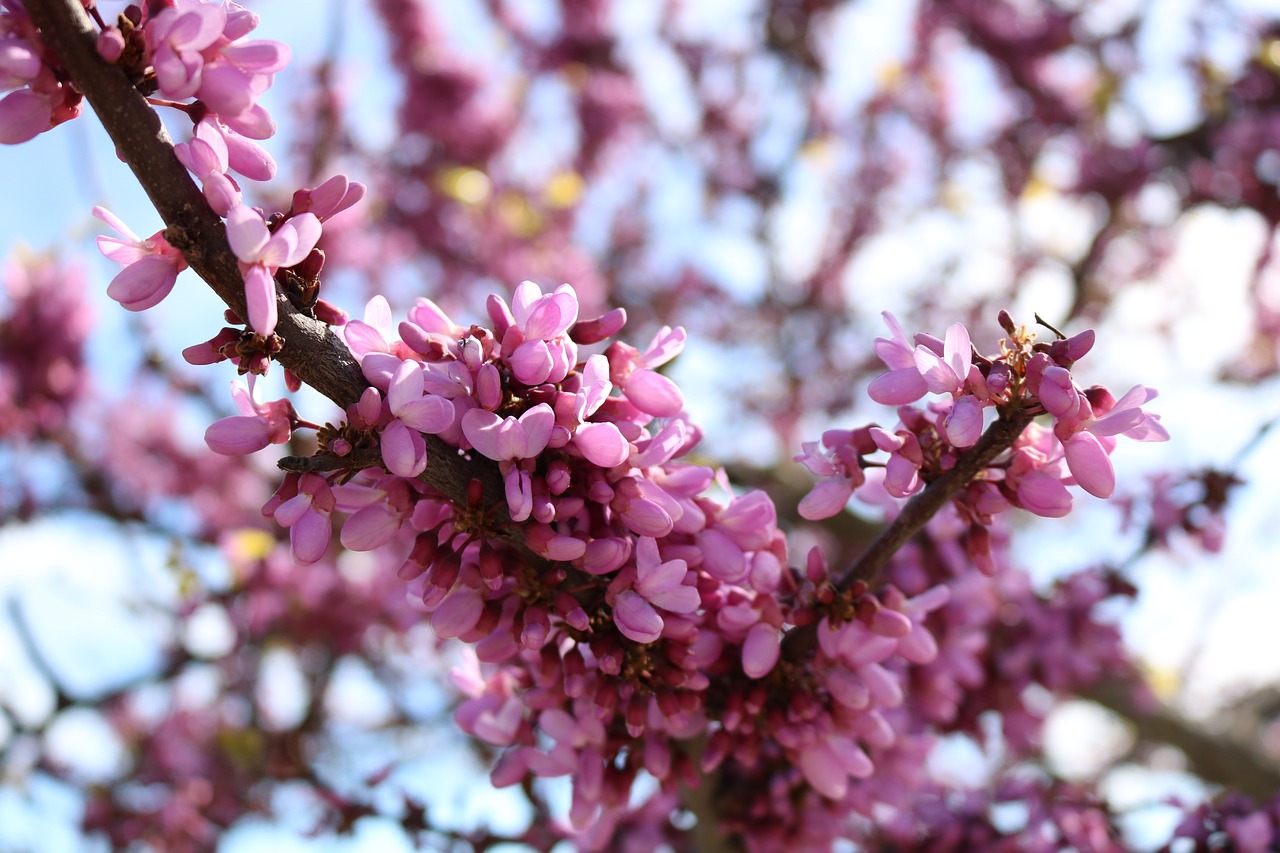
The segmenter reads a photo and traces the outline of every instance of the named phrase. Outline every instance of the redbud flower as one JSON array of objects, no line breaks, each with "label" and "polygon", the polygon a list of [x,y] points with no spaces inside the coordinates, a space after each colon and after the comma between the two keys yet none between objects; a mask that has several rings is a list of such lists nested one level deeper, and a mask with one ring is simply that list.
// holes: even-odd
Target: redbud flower
[{"label": "redbud flower", "polygon": [[522,521],[529,517],[533,508],[532,484],[528,469],[515,463],[521,460],[534,458],[546,448],[554,423],[554,413],[548,404],[540,403],[518,417],[503,418],[485,409],[471,409],[462,416],[461,424],[463,433],[472,446],[483,455],[500,463],[506,488],[506,495],[513,520]]},{"label": "redbud flower", "polygon": [[896,406],[909,404],[919,399],[927,391],[927,385],[916,363],[915,351],[894,315],[886,311],[881,314],[892,335],[889,339],[877,338],[874,343],[874,351],[889,368],[889,372],[878,377],[868,386],[868,395],[874,400],[883,404]]},{"label": "redbud flower", "polygon": [[415,361],[404,361],[393,376],[388,391],[387,401],[394,418],[383,430],[381,436],[382,459],[390,472],[405,477],[415,477],[425,470],[427,459],[422,433],[438,434],[449,428],[454,421],[454,408],[448,400],[438,396],[423,396],[424,379],[422,369]]},{"label": "redbud flower", "polygon": [[228,151],[224,137],[216,130],[214,122],[206,118],[197,125],[192,140],[174,146],[174,153],[186,168],[201,181],[203,192],[213,210],[221,216],[226,216],[230,209],[240,204],[241,194],[238,185],[225,173],[229,170]]},{"label": "redbud flower", "polygon": [[97,245],[107,258],[121,264],[124,268],[109,284],[107,294],[128,310],[139,311],[152,307],[165,298],[172,289],[178,273],[188,267],[185,259],[179,251],[168,244],[161,231],[146,240],[140,239],[118,218],[99,205],[91,209],[94,216],[119,232],[125,239],[102,236],[97,237]]},{"label": "redbud flower", "polygon": [[302,474],[298,483],[297,494],[275,507],[272,515],[277,522],[290,530],[291,551],[296,562],[304,565],[316,562],[324,555],[332,537],[331,513],[335,506],[336,501],[327,481],[316,473]]},{"label": "redbud flower", "polygon": [[222,37],[227,18],[225,5],[218,3],[199,3],[185,0],[179,4],[165,8],[147,22],[144,31],[160,91],[170,98],[180,100],[194,96],[200,87],[205,58],[202,52],[211,47]]},{"label": "redbud flower", "polygon": [[323,222],[360,201],[366,193],[365,184],[350,181],[346,175],[340,174],[327,180],[315,188],[298,190],[293,196],[292,209],[295,215],[307,212],[313,213]]},{"label": "redbud flower", "polygon": [[274,233],[270,233],[265,222],[257,211],[244,205],[231,208],[227,215],[227,239],[239,261],[246,288],[246,297],[250,324],[258,334],[269,336],[274,330],[278,318],[274,274],[281,267],[290,267],[302,262],[315,246],[321,234],[322,224],[314,214],[306,213],[291,218],[280,225]]},{"label": "redbud flower", "polygon": [[613,383],[623,390],[629,402],[642,412],[657,417],[671,417],[680,413],[684,406],[683,394],[674,382],[653,369],[666,363],[683,351],[687,334],[682,327],[663,327],[659,330],[648,348],[642,353],[624,344],[617,343],[610,347],[609,356]]},{"label": "redbud flower", "polygon": [[298,419],[291,403],[283,399],[261,405],[254,399],[252,385],[255,378],[250,374],[248,386],[238,381],[231,383],[232,395],[241,415],[221,419],[208,427],[205,434],[206,444],[215,452],[225,455],[244,455],[258,451],[271,444],[282,444],[288,440]]},{"label": "redbud flower", "polygon": [[1113,494],[1115,486],[1115,474],[1109,456],[1113,442],[1104,443],[1100,437],[1126,435],[1139,441],[1164,441],[1169,439],[1167,431],[1160,425],[1158,416],[1142,412],[1140,406],[1157,396],[1157,391],[1139,385],[1130,390],[1102,416],[1093,418],[1091,409],[1082,405],[1080,412],[1085,417],[1078,421],[1060,420],[1055,427],[1055,432],[1063,443],[1066,461],[1072,475],[1081,488],[1098,497],[1107,498]]}]

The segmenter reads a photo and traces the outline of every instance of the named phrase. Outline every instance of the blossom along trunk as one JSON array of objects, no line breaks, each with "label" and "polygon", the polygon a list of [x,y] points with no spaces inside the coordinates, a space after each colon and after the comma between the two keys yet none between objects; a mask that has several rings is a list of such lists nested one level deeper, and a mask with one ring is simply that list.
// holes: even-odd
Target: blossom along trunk
[{"label": "blossom along trunk", "polygon": [[[430,299],[420,298],[397,326],[385,301],[372,300],[364,321],[350,320],[317,297],[325,255],[315,248],[329,219],[358,202],[365,189],[343,175],[294,194],[290,209],[270,215],[243,205],[231,173],[265,175],[268,159],[251,140],[271,135],[256,98],[288,55],[282,45],[244,40],[257,20],[237,8],[195,1],[156,5],[100,30],[77,1],[27,0],[10,15],[28,15],[47,53],[42,59],[67,87],[84,93],[166,223],[162,233],[143,241],[105,211],[101,217],[124,235],[99,244],[124,268],[108,293],[132,311],[163,300],[184,266],[194,269],[228,303],[233,328],[185,353],[193,363],[233,362],[252,379],[235,393],[241,414],[209,427],[208,446],[227,455],[250,453],[314,428],[318,453],[280,463],[288,474],[262,511],[288,530],[295,560],[309,565],[329,553],[336,511],[345,549],[376,550],[401,539],[413,543],[398,573],[440,637],[461,640],[472,650],[453,678],[465,698],[456,712],[460,728],[500,751],[494,784],[569,774],[574,782],[567,836],[593,850],[654,817],[628,805],[641,770],[660,785],[649,805],[663,821],[681,797],[696,814],[699,849],[773,849],[840,838],[849,817],[908,807],[901,795],[918,784],[931,733],[956,723],[977,657],[953,639],[987,600],[974,572],[1003,577],[992,550],[996,516],[1013,508],[1057,518],[1072,509],[1071,486],[1108,498],[1116,487],[1110,456],[1119,435],[1150,442],[1168,438],[1157,417],[1141,409],[1156,393],[1140,385],[1117,398],[1103,387],[1079,388],[1070,370],[1094,346],[1092,332],[1042,341],[1002,311],[1000,351],[978,353],[965,326],[908,337],[892,314],[874,349],[888,369],[868,390],[873,400],[898,407],[899,425],[828,431],[796,456],[820,481],[798,507],[807,520],[835,516],[856,496],[887,509],[886,529],[849,568],[834,571],[816,547],[795,567],[773,503],[761,492],[735,493],[718,472],[688,460],[701,434],[685,415],[681,390],[658,370],[684,349],[686,331],[664,326],[645,350],[614,339],[626,324],[623,311],[581,318],[579,294],[568,284],[547,292],[531,281],[486,301],[489,325],[458,325]],[[309,424],[286,401],[258,402],[252,382],[273,361],[338,404],[346,416],[337,426]],[[134,81],[152,79],[163,95],[197,99],[185,109],[199,129],[176,151]],[[1084,579],[1068,599],[1086,610],[1113,591],[1102,579]],[[1052,660],[1044,683],[1066,689],[1086,682],[1088,674]],[[1116,637],[1102,633],[1084,669],[1118,660]],[[1045,617],[1068,632],[1088,621]],[[30,98],[52,98],[31,73]],[[928,551],[948,552],[953,565],[935,564]]]}]

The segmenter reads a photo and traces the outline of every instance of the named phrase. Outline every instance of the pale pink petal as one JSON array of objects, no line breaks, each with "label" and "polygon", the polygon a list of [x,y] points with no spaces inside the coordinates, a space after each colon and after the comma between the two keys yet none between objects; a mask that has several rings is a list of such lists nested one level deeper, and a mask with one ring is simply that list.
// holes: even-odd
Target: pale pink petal
[{"label": "pale pink petal", "polygon": [[527,385],[537,385],[546,381],[550,375],[553,365],[552,355],[545,341],[537,339],[526,341],[518,346],[509,360],[513,374],[521,382]]},{"label": "pale pink petal", "polygon": [[172,262],[160,255],[148,255],[122,269],[112,280],[107,289],[107,295],[130,311],[141,311],[152,307],[160,302],[171,292],[178,273]]},{"label": "pale pink petal", "polygon": [[542,403],[531,408],[520,416],[519,422],[524,434],[524,446],[519,458],[533,458],[542,452],[546,447],[555,423],[555,414],[549,405]]},{"label": "pale pink petal", "polygon": [[244,269],[245,291],[250,324],[257,333],[266,336],[271,335],[278,320],[278,311],[274,278],[263,265],[255,263]]},{"label": "pale pink petal", "polygon": [[944,417],[942,424],[946,437],[954,447],[962,449],[970,447],[977,442],[981,435],[983,423],[983,408],[973,395],[964,395],[954,401],[950,412]]},{"label": "pale pink petal", "polygon": [[905,405],[915,402],[928,390],[928,386],[917,367],[913,366],[892,370],[879,376],[871,382],[868,388],[868,395],[875,401],[885,405]]},{"label": "pale pink petal", "polygon": [[275,521],[282,526],[290,527],[296,523],[308,512],[312,509],[313,501],[313,495],[301,493],[279,505],[272,514]]},{"label": "pale pink petal", "polygon": [[381,434],[381,456],[389,471],[398,476],[410,478],[417,477],[426,467],[426,459],[425,444],[420,433],[410,429],[397,419],[390,422]]},{"label": "pale pink petal", "polygon": [[259,260],[259,255],[270,239],[266,223],[256,211],[245,204],[231,209],[226,215],[226,228],[228,242],[237,258],[246,263],[253,263]]},{"label": "pale pink petal", "polygon": [[529,518],[532,512],[532,484],[528,473],[516,467],[511,467],[506,472],[504,476],[505,495],[507,499],[509,510],[513,521],[523,521]]},{"label": "pale pink petal", "polygon": [[1115,474],[1107,452],[1099,439],[1092,432],[1082,431],[1077,433],[1065,442],[1064,447],[1066,461],[1073,477],[1084,490],[1100,498],[1108,498],[1113,494],[1115,486]]},{"label": "pale pink petal", "polygon": [[657,417],[671,417],[680,413],[684,407],[683,394],[675,383],[667,377],[648,369],[640,369],[633,372],[625,381],[625,393],[627,398],[634,406],[647,414]]},{"label": "pale pink petal", "polygon": [[266,419],[259,416],[236,416],[222,419],[212,424],[205,431],[205,442],[214,452],[224,455],[244,455],[258,451],[269,445],[269,427]]},{"label": "pale pink petal", "polygon": [[475,450],[491,460],[500,461],[503,457],[499,456],[498,445],[499,432],[504,419],[492,412],[482,409],[471,409],[462,418],[462,432]]},{"label": "pale pink petal", "polygon": [[390,353],[390,347],[380,331],[375,327],[358,320],[351,320],[341,328],[342,336],[354,354],[359,357],[371,352]]},{"label": "pale pink petal", "polygon": [[1080,396],[1069,371],[1056,365],[1044,369],[1038,396],[1047,411],[1057,418],[1075,418],[1080,407]]},{"label": "pale pink petal", "polygon": [[399,529],[402,516],[385,503],[376,503],[359,510],[349,517],[342,528],[340,540],[348,550],[363,551],[374,550],[389,541]]},{"label": "pale pink petal", "polygon": [[853,484],[849,479],[839,478],[818,483],[800,502],[798,510],[801,517],[811,521],[826,519],[834,516],[844,509],[853,493]]},{"label": "pale pink petal", "polygon": [[1051,518],[1063,517],[1070,512],[1072,505],[1071,494],[1058,478],[1039,471],[1034,471],[1019,477],[1016,491],[1019,505],[1023,508],[1039,516]]},{"label": "pale pink petal", "polygon": [[701,599],[700,595],[695,587],[683,584],[659,590],[647,597],[653,605],[669,612],[682,614],[695,612],[701,604]]},{"label": "pale pink petal", "polygon": [[431,616],[431,628],[442,639],[453,639],[473,629],[476,625],[484,611],[484,601],[477,589],[460,585],[452,590],[437,607]]},{"label": "pale pink petal", "polygon": [[842,764],[826,746],[825,741],[803,750],[799,758],[799,766],[806,779],[816,791],[829,799],[838,800],[844,797],[848,788],[848,776]]},{"label": "pale pink petal", "polygon": [[775,627],[761,621],[751,628],[744,641],[742,649],[742,658],[743,670],[748,677],[758,679],[769,673],[777,662],[780,652],[780,633]]},{"label": "pale pink petal", "polygon": [[411,401],[421,399],[423,395],[424,381],[423,372],[417,362],[410,360],[405,360],[397,367],[394,373],[388,389],[387,400],[388,405],[392,412],[397,414],[404,405]]},{"label": "pale pink petal", "polygon": [[300,520],[290,528],[290,538],[292,554],[296,562],[303,564],[313,563],[322,558],[328,547],[332,534],[332,526],[328,515],[317,512],[308,512],[302,516]]},{"label": "pale pink petal", "polygon": [[963,324],[956,323],[948,328],[945,338],[944,353],[945,362],[956,378],[957,382],[962,383],[967,375],[972,356],[972,349],[970,335]]},{"label": "pale pink petal", "polygon": [[450,428],[453,424],[455,416],[455,408],[447,399],[437,396],[425,396],[404,404],[397,410],[397,417],[408,426],[422,433],[439,434]]},{"label": "pale pink petal", "polygon": [[664,623],[661,617],[647,600],[632,590],[626,590],[618,595],[614,605],[614,620],[620,632],[625,636],[638,643],[651,643],[660,638]]},{"label": "pale pink petal", "polygon": [[320,238],[323,226],[315,215],[310,213],[304,213],[288,220],[279,226],[262,250],[258,260],[270,267],[287,268],[301,263],[313,249]]},{"label": "pale pink petal", "polygon": [[602,468],[611,468],[622,463],[629,455],[630,445],[622,435],[617,426],[611,423],[583,423],[576,429],[574,436],[574,444],[588,461]]}]

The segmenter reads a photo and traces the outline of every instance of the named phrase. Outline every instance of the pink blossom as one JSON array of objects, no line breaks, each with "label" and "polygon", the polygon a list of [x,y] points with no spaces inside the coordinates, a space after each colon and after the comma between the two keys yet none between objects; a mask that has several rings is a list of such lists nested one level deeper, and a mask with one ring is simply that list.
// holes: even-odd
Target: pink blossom
[{"label": "pink blossom", "polygon": [[798,764],[807,781],[821,794],[829,799],[838,800],[844,797],[848,789],[849,778],[866,779],[874,772],[874,765],[864,751],[849,737],[835,733],[827,733],[800,753]]},{"label": "pink blossom", "polygon": [[529,409],[518,418],[512,417],[503,418],[490,411],[478,408],[467,411],[461,420],[462,433],[475,449],[483,455],[500,463],[509,507],[514,520],[523,521],[532,514],[533,506],[532,484],[528,466],[517,464],[520,460],[533,459],[546,448],[554,423],[554,413],[548,404],[542,403]]},{"label": "pink blossom", "polygon": [[296,191],[293,196],[292,209],[295,215],[306,212],[314,213],[322,222],[354,205],[362,199],[366,192],[364,183],[350,181],[345,174],[338,174],[322,183],[314,189],[304,189]]},{"label": "pink blossom", "polygon": [[240,204],[241,198],[239,187],[226,173],[228,169],[228,151],[224,137],[216,128],[216,122],[206,118],[199,123],[191,140],[174,146],[174,153],[187,169],[201,181],[204,194],[213,210],[221,216],[226,216],[230,209]]},{"label": "pink blossom", "polygon": [[971,366],[972,348],[969,332],[961,323],[955,323],[947,331],[941,357],[927,346],[918,345],[914,352],[915,364],[929,391],[934,393],[960,395]]},{"label": "pink blossom", "polygon": [[663,326],[656,334],[649,347],[642,353],[620,342],[611,346],[608,351],[612,380],[625,394],[629,402],[641,411],[655,417],[673,417],[684,409],[683,394],[674,382],[653,369],[669,362],[682,352],[685,344],[686,332],[682,327]]},{"label": "pink blossom", "polygon": [[764,622],[759,622],[749,630],[742,646],[742,663],[744,672],[751,678],[756,679],[761,678],[771,671],[779,658],[781,634],[776,627]]},{"label": "pink blossom", "polygon": [[896,406],[910,404],[919,399],[927,391],[927,385],[917,366],[913,348],[896,317],[887,311],[881,314],[890,331],[890,339],[877,338],[873,346],[877,355],[891,370],[873,380],[868,389],[869,397],[879,403]]},{"label": "pink blossom", "polygon": [[250,375],[248,386],[238,381],[231,383],[232,395],[241,415],[222,419],[209,426],[205,433],[206,444],[215,452],[225,455],[244,455],[258,451],[271,444],[282,444],[289,440],[293,427],[298,420],[291,403],[284,399],[264,404],[258,404],[253,395],[254,376]]},{"label": "pink blossom", "polygon": [[18,144],[28,141],[52,126],[55,101],[51,96],[28,89],[19,89],[0,98],[0,144]]},{"label": "pink blossom", "polygon": [[[574,289],[569,285],[563,285],[550,294],[543,294],[540,287],[532,281],[523,281],[515,290],[510,312],[514,324],[504,334],[503,348],[514,375],[522,383],[530,385],[562,381],[577,361],[577,345],[567,335],[568,330],[577,322],[578,302]],[[513,335],[511,342],[520,341],[513,346],[508,345],[507,336]]]},{"label": "pink blossom", "polygon": [[1055,426],[1055,432],[1063,443],[1066,462],[1076,482],[1086,491],[1098,497],[1107,498],[1114,494],[1115,476],[1109,455],[1114,443],[1112,436],[1125,435],[1140,441],[1168,441],[1168,433],[1159,422],[1159,417],[1142,411],[1140,407],[1157,396],[1157,391],[1139,385],[1133,388],[1111,406],[1103,415],[1095,417],[1088,405],[1080,406],[1080,420],[1061,419]]},{"label": "pink blossom", "polygon": [[274,233],[270,233],[261,215],[253,209],[242,205],[231,209],[227,215],[227,237],[233,251],[240,262],[240,269],[245,281],[249,320],[257,334],[269,336],[274,330],[278,318],[274,274],[280,267],[290,267],[302,262],[316,245],[321,233],[321,223],[314,214],[306,213],[291,218],[280,225]]},{"label": "pink blossom", "polygon": [[608,378],[608,362],[603,355],[596,354],[590,357],[583,369],[581,389],[575,394],[573,416],[574,422],[572,442],[587,460],[603,468],[613,468],[626,460],[632,448],[615,424],[608,422],[593,423],[586,420],[598,410],[608,398],[613,385]]},{"label": "pink blossom", "polygon": [[318,561],[324,554],[330,542],[332,533],[331,514],[336,502],[328,483],[324,478],[316,474],[308,473],[302,475],[298,482],[296,495],[275,507],[272,515],[277,522],[290,530],[291,551],[296,562],[306,565]]},{"label": "pink blossom", "polygon": [[109,284],[107,294],[128,310],[139,311],[152,307],[164,299],[172,289],[178,273],[188,266],[181,252],[169,245],[161,230],[147,240],[140,239],[120,220],[104,208],[96,205],[92,211],[94,216],[119,232],[124,239],[103,236],[97,237],[97,245],[107,258],[121,264],[124,268]]},{"label": "pink blossom", "polygon": [[[638,539],[636,547],[636,566],[634,580],[630,581],[631,588],[619,591],[614,598],[614,619],[621,633],[636,642],[649,643],[656,641],[661,634],[665,623],[658,609],[674,613],[692,613],[700,606],[700,595],[695,587],[684,584],[688,569],[685,561],[681,559],[661,561],[656,540],[645,535]],[[628,582],[628,574],[623,574],[613,583],[622,584]]]},{"label": "pink blossom", "polygon": [[147,22],[144,31],[160,91],[170,98],[181,100],[194,96],[201,85],[201,78],[205,63],[204,51],[214,45],[222,36],[227,20],[226,7],[220,3],[205,3],[192,0],[181,0],[176,5],[165,8]]},{"label": "pink blossom", "polygon": [[443,397],[423,394],[424,379],[421,367],[414,361],[403,361],[393,376],[388,390],[387,403],[394,418],[381,431],[381,451],[383,460],[390,472],[403,477],[416,477],[425,470],[427,459],[423,433],[439,434],[453,425],[454,413],[453,405]]}]

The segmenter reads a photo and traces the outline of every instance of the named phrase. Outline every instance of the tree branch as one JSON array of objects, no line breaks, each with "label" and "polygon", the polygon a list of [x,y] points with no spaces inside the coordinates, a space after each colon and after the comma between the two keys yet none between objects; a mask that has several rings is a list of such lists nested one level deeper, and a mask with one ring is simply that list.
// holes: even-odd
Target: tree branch
[{"label": "tree branch", "polygon": [[848,590],[857,580],[872,585],[894,554],[908,541],[917,534],[932,517],[998,455],[1009,448],[1035,417],[1024,409],[1006,417],[1002,416],[991,425],[974,446],[957,460],[955,466],[933,480],[926,488],[911,499],[896,518],[876,538],[835,584],[840,591]]},{"label": "tree branch", "polygon": [[1140,740],[1165,743],[1176,747],[1183,752],[1192,771],[1205,780],[1240,791],[1261,801],[1280,791],[1280,767],[1257,748],[1242,743],[1232,737],[1209,734],[1168,707],[1143,708],[1133,698],[1132,685],[1113,681],[1099,683],[1081,694],[1081,698],[1093,701],[1115,712],[1130,722]]},{"label": "tree branch", "polygon": [[[166,225],[166,239],[182,252],[190,266],[230,308],[242,317],[247,316],[243,281],[236,258],[227,241],[225,228],[173,151],[173,144],[154,109],[130,82],[122,69],[101,59],[96,52],[97,29],[78,0],[25,0],[24,7],[40,31],[47,47],[52,50],[93,109]],[[275,332],[285,343],[276,360],[343,409],[356,403],[368,384],[350,350],[325,324],[299,312],[285,296],[277,291],[278,323]],[[465,503],[467,483],[477,477],[484,483],[486,504],[505,504],[497,467],[480,458],[463,457],[434,436],[426,436],[430,462],[422,480],[455,502]]]}]

